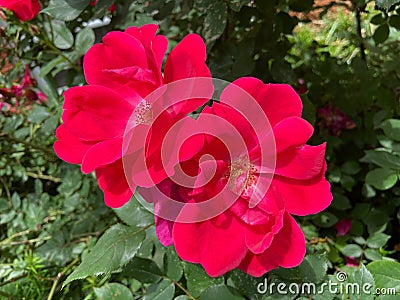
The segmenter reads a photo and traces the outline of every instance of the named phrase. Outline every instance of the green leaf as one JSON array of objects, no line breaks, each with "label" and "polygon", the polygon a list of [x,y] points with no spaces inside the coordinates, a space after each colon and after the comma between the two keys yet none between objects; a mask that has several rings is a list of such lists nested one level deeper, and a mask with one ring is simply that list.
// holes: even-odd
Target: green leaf
[{"label": "green leaf", "polygon": [[384,168],[400,170],[400,156],[395,155],[385,151],[373,150],[367,150],[364,157],[360,159],[360,161],[365,162],[373,163],[379,166]]},{"label": "green leaf", "polygon": [[245,298],[239,294],[236,290],[228,286],[224,285],[217,285],[219,286],[214,286],[210,287],[202,293],[199,299],[202,300],[218,299],[219,300],[244,300]]},{"label": "green leaf", "polygon": [[344,163],[341,168],[342,172],[350,175],[354,175],[360,172],[361,168],[358,162],[354,161],[348,161]]},{"label": "green leaf", "polygon": [[346,196],[341,193],[333,192],[333,196],[332,207],[339,210],[346,210],[352,208],[352,206],[350,200]]},{"label": "green leaf", "polygon": [[255,293],[260,282],[260,279],[249,275],[240,270],[236,269],[230,272],[229,273],[229,277],[232,281],[234,283],[234,287],[240,292],[245,295],[249,297],[247,298],[252,298]]},{"label": "green leaf", "polygon": [[42,67],[40,71],[40,76],[43,77],[47,75],[49,73],[58,65],[64,61],[64,59],[62,56],[58,56],[52,60]]},{"label": "green leaf", "polygon": [[364,252],[364,256],[368,259],[374,261],[383,259],[382,258],[382,256],[377,250],[368,248]]},{"label": "green leaf", "polygon": [[392,27],[397,28],[395,29],[400,30],[400,15],[391,15],[389,19],[389,25]]},{"label": "green leaf", "polygon": [[162,275],[161,271],[155,262],[149,259],[140,258],[138,257],[134,257],[123,270],[122,275],[129,278],[134,278],[143,283],[152,283],[156,282],[160,280]]},{"label": "green leaf", "polygon": [[400,2],[400,0],[375,0],[376,5],[387,10],[393,5]]},{"label": "green leaf", "polygon": [[374,31],[373,38],[374,40],[376,45],[383,43],[389,36],[389,28],[388,24],[385,23],[376,28],[375,33]]},{"label": "green leaf", "polygon": [[52,28],[48,25],[46,23],[46,30],[51,38],[52,33],[53,34],[52,39],[53,37],[53,42],[56,47],[63,50],[68,49],[72,47],[74,43],[74,39],[73,35],[69,29],[66,25],[64,21],[55,20],[51,22],[52,26]]},{"label": "green leaf", "polygon": [[117,283],[109,283],[99,288],[94,287],[94,291],[98,299],[99,300],[128,300],[132,299],[133,300],[134,298],[129,288],[121,284]]},{"label": "green leaf", "polygon": [[48,117],[50,116],[50,114],[47,109],[46,107],[35,105],[32,110],[28,117],[28,121],[35,124],[39,124]]},{"label": "green leaf", "polygon": [[95,41],[95,34],[92,28],[88,27],[87,27],[78,32],[78,33],[76,37],[75,45],[76,49],[77,52],[82,55],[85,54],[94,43]]},{"label": "green leaf", "polygon": [[223,1],[213,3],[208,12],[204,20],[204,25],[202,35],[205,40],[207,44],[211,44],[221,36],[225,29],[227,20],[227,5]]},{"label": "green leaf", "polygon": [[[361,299],[369,300],[375,299],[373,294],[375,290],[375,285],[374,280],[371,274],[365,266],[361,265],[360,267],[353,272],[348,272],[348,278],[346,282],[350,300],[357,300]],[[369,287],[369,289],[366,289],[367,293],[363,291],[363,288]],[[354,283],[355,285],[351,285]],[[360,297],[361,294],[361,298]]]},{"label": "green leaf", "polygon": [[359,245],[355,244],[348,244],[342,248],[341,251],[345,256],[350,257],[360,257],[362,253],[362,249]]},{"label": "green leaf", "polygon": [[398,179],[397,172],[389,169],[379,168],[368,172],[366,176],[365,182],[371,185],[380,190],[385,190],[389,189],[395,185]]},{"label": "green leaf", "polygon": [[389,120],[385,120],[381,125],[380,128],[383,129],[385,135],[390,138],[396,141],[400,141],[400,120],[396,119],[387,119]]},{"label": "green leaf", "polygon": [[84,257],[82,262],[68,277],[63,284],[63,287],[74,280],[85,278],[89,276],[98,275],[115,271],[129,262],[135,255],[145,237],[144,228],[129,227],[121,224],[116,224],[107,230],[99,239],[91,251]]},{"label": "green leaf", "polygon": [[303,281],[305,282],[309,282],[318,283],[322,281],[326,273],[328,267],[327,264],[326,259],[324,256],[320,255],[307,255],[299,267],[300,274]]},{"label": "green leaf", "polygon": [[144,300],[172,300],[175,292],[175,287],[173,283],[169,280],[165,279],[160,283],[152,284],[147,290],[146,295],[141,299]]},{"label": "green leaf", "polygon": [[379,232],[374,232],[367,240],[367,245],[371,248],[379,248],[384,246],[390,238],[392,236]]},{"label": "green leaf", "polygon": [[213,278],[208,276],[204,270],[200,265],[183,262],[184,272],[185,277],[187,282],[187,289],[194,297],[198,297],[205,289],[211,286],[216,285],[222,284],[224,281],[223,277],[219,277]]},{"label": "green leaf", "polygon": [[17,194],[19,193],[14,192],[11,198],[11,201],[13,205],[13,207],[16,211],[21,205],[21,200],[19,195]]},{"label": "green leaf", "polygon": [[182,267],[180,263],[180,260],[173,247],[168,247],[165,254],[164,259],[164,263],[165,273],[167,277],[172,279],[176,281],[178,281],[182,278],[183,271]]},{"label": "green leaf", "polygon": [[149,225],[154,223],[154,216],[140,204],[134,195],[131,200],[126,203],[125,205],[119,208],[113,209],[119,218],[125,223],[130,226],[134,226],[141,227]]},{"label": "green leaf", "polygon": [[3,211],[8,210],[10,207],[8,200],[5,198],[0,198],[0,212]]},{"label": "green leaf", "polygon": [[375,261],[370,263],[366,266],[374,278],[375,282],[377,288],[386,288],[384,289],[392,288],[396,289],[397,296],[390,297],[396,300],[400,291],[400,264],[399,262],[383,260],[378,260],[380,261]]},{"label": "green leaf", "polygon": [[90,0],[50,0],[49,4],[46,8],[42,10],[43,13],[47,13],[52,17],[60,20],[69,21],[73,20],[78,17],[81,13],[89,4]]},{"label": "green leaf", "polygon": [[332,226],[338,221],[337,217],[333,214],[329,212],[321,212],[314,217],[313,221],[316,225],[324,228],[328,228]]}]

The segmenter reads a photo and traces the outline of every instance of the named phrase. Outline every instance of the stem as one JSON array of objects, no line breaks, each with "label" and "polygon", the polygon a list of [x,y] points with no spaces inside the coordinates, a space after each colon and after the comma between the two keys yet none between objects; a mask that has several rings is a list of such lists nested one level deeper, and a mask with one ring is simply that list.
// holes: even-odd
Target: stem
[{"label": "stem", "polygon": [[182,290],[190,299],[195,300],[197,299],[186,289],[178,282],[166,276],[161,276],[164,278],[170,281]]},{"label": "stem", "polygon": [[53,297],[56,291],[59,281],[68,271],[71,268],[81,260],[79,259],[81,258],[77,257],[67,266],[59,273],[54,281],[50,291],[48,295],[47,300],[49,300],[53,299]]},{"label": "stem", "polygon": [[25,273],[23,274],[22,274],[16,277],[14,277],[4,282],[0,283],[0,287],[3,286],[8,285],[6,284],[12,283],[20,279],[24,278],[29,274]]},{"label": "stem", "polygon": [[15,138],[7,134],[0,134],[0,139],[5,139],[15,143],[20,143],[30,147],[41,151],[52,156],[55,156],[55,153],[47,148],[34,144],[31,143],[27,141]]},{"label": "stem", "polygon": [[361,22],[361,8],[355,8],[356,15],[357,29],[357,33],[360,39],[360,43],[359,45],[361,56],[364,61],[366,61],[365,46],[363,40]]},{"label": "stem", "polygon": [[59,178],[48,175],[38,174],[31,172],[27,171],[26,174],[28,176],[33,178],[47,180],[57,183],[61,182],[61,179]]}]

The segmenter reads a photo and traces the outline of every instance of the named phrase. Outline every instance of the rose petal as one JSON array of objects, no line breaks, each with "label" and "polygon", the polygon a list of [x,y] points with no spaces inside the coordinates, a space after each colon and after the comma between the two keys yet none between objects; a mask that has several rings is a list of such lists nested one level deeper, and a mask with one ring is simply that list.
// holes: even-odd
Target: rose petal
[{"label": "rose petal", "polygon": [[278,153],[276,163],[275,174],[286,177],[295,179],[304,180],[311,179],[314,177],[319,175],[324,167],[325,163],[325,153],[326,143],[317,146],[313,146],[305,145],[301,147],[295,148],[290,148],[285,151]]},{"label": "rose petal", "polygon": [[273,126],[284,119],[290,117],[301,117],[302,109],[302,104],[301,100],[299,96],[292,87],[286,84],[266,84],[260,92],[257,98],[257,100],[263,109],[268,118],[269,121],[272,127]]},{"label": "rose petal", "polygon": [[62,118],[65,124],[66,129],[79,138],[90,141],[95,141],[115,138],[123,135],[126,125],[133,111],[134,107],[123,99],[118,94],[107,88],[99,86],[79,86],[71,88],[64,93],[65,101],[63,106],[64,110]]},{"label": "rose petal", "polygon": [[54,150],[59,158],[67,162],[73,164],[81,164],[84,156],[91,147],[97,143],[95,142],[90,142],[84,141],[78,138],[72,134],[66,129],[64,124],[61,124],[56,131],[56,136],[57,140],[54,144]]},{"label": "rose petal", "polygon": [[238,268],[253,276],[258,277],[263,275],[273,269],[280,267],[291,268],[299,265],[303,260],[306,250],[305,246],[306,244],[304,236],[300,228],[292,217],[287,213],[284,214],[284,224],[282,228],[276,236],[268,249],[264,252],[260,254],[254,254],[249,252]]},{"label": "rose petal", "polygon": [[126,180],[123,169],[122,160],[118,160],[111,164],[101,167],[96,170],[96,175],[98,182],[99,186],[104,193],[104,200],[106,205],[113,208],[117,208],[122,206],[129,201],[133,194],[133,193]]},{"label": "rose petal", "polygon": [[273,127],[273,131],[275,138],[276,148],[276,152],[278,153],[290,147],[294,147],[304,145],[308,140],[312,136],[314,129],[310,123],[303,119],[298,117],[289,117],[284,119],[278,123]]},{"label": "rose petal", "polygon": [[167,59],[164,70],[164,83],[169,83],[177,80],[194,77],[211,77],[210,71],[205,63],[206,59],[206,47],[201,37],[195,34],[189,34],[172,50]]},{"label": "rose petal", "polygon": [[272,184],[279,192],[284,200],[286,209],[289,213],[302,216],[317,213],[329,206],[332,200],[332,196],[329,183],[323,176],[326,169],[326,165],[321,171],[321,175],[316,177],[311,180],[299,180],[291,179],[279,176],[275,176]]},{"label": "rose petal", "polygon": [[173,236],[176,250],[181,259],[194,263],[201,263],[208,275],[214,277],[219,276],[237,267],[245,256],[248,251],[244,243],[244,225],[239,221],[228,211],[226,212],[210,220],[196,223],[175,223],[173,230]]},{"label": "rose petal", "polygon": [[95,145],[89,149],[83,159],[81,169],[83,173],[87,174],[104,165],[112,163],[121,158],[122,154],[122,138],[114,139],[101,142]]}]

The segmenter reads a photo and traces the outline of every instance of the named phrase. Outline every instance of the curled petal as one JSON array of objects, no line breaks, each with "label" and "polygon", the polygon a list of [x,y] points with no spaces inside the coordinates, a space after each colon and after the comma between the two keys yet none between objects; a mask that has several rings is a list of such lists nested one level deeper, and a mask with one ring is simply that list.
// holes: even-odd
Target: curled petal
[{"label": "curled petal", "polygon": [[210,71],[205,63],[206,59],[206,47],[201,37],[195,34],[189,34],[172,50],[166,61],[164,75],[164,83],[169,83],[177,80],[194,77],[211,77]]},{"label": "curled petal", "polygon": [[273,269],[280,267],[291,268],[299,265],[303,259],[306,251],[304,235],[294,219],[287,213],[284,214],[283,227],[275,237],[269,248],[266,249],[263,253],[255,254],[249,252],[245,259],[240,264],[239,268],[250,275],[257,277],[261,276]]},{"label": "curled petal", "polygon": [[104,200],[106,205],[113,208],[117,208],[122,206],[131,199],[133,193],[131,189],[128,184],[126,180],[122,163],[122,160],[118,160],[111,164],[101,167],[96,170],[96,175],[99,185],[101,189],[104,193]]},{"label": "curled petal", "polygon": [[278,153],[275,174],[286,177],[295,179],[304,180],[312,179],[313,177],[318,176],[321,172],[325,165],[325,158],[324,160],[325,153],[326,143],[317,146],[313,146],[305,145],[301,147],[288,149],[285,151]]},{"label": "curled petal", "polygon": [[301,117],[302,109],[302,104],[301,100],[299,96],[292,87],[286,84],[266,84],[261,91],[257,98],[257,100],[260,104],[266,114],[271,125],[273,126],[284,119],[290,117]]},{"label": "curled petal", "polygon": [[98,143],[89,149],[83,159],[81,169],[83,173],[87,174],[93,171],[99,167],[112,163],[121,158],[122,154],[122,138],[108,140]]},{"label": "curled petal", "polygon": [[56,131],[56,136],[57,140],[54,144],[54,150],[58,157],[67,162],[73,164],[81,164],[84,157],[86,153],[92,146],[96,144],[96,142],[90,142],[84,141],[78,138],[72,134],[66,129],[64,124],[61,124]]},{"label": "curled petal", "polygon": [[314,129],[310,123],[303,119],[298,117],[289,117],[284,119],[278,123],[273,127],[273,131],[275,139],[276,147],[276,152],[278,153],[285,150],[290,147],[295,147],[299,146],[304,145],[313,134]]},{"label": "curled petal", "polygon": [[324,166],[319,176],[309,180],[299,180],[291,179],[279,176],[275,176],[272,184],[279,192],[284,200],[287,211],[291,214],[302,216],[317,213],[329,206],[332,200],[332,196],[329,182],[323,177],[327,166]]}]

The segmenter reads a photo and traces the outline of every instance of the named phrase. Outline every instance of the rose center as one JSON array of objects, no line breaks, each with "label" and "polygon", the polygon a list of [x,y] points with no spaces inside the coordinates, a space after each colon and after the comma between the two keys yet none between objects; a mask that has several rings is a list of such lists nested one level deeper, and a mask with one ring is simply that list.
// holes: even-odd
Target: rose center
[{"label": "rose center", "polygon": [[253,187],[257,181],[256,168],[248,159],[240,157],[234,160],[229,166],[228,173],[227,171],[226,177],[228,180],[228,185],[231,190],[236,194],[242,197],[247,198],[251,196]]},{"label": "rose center", "polygon": [[150,125],[152,118],[152,105],[145,100],[142,100],[136,107],[134,111],[134,121],[136,125],[143,124]]}]

